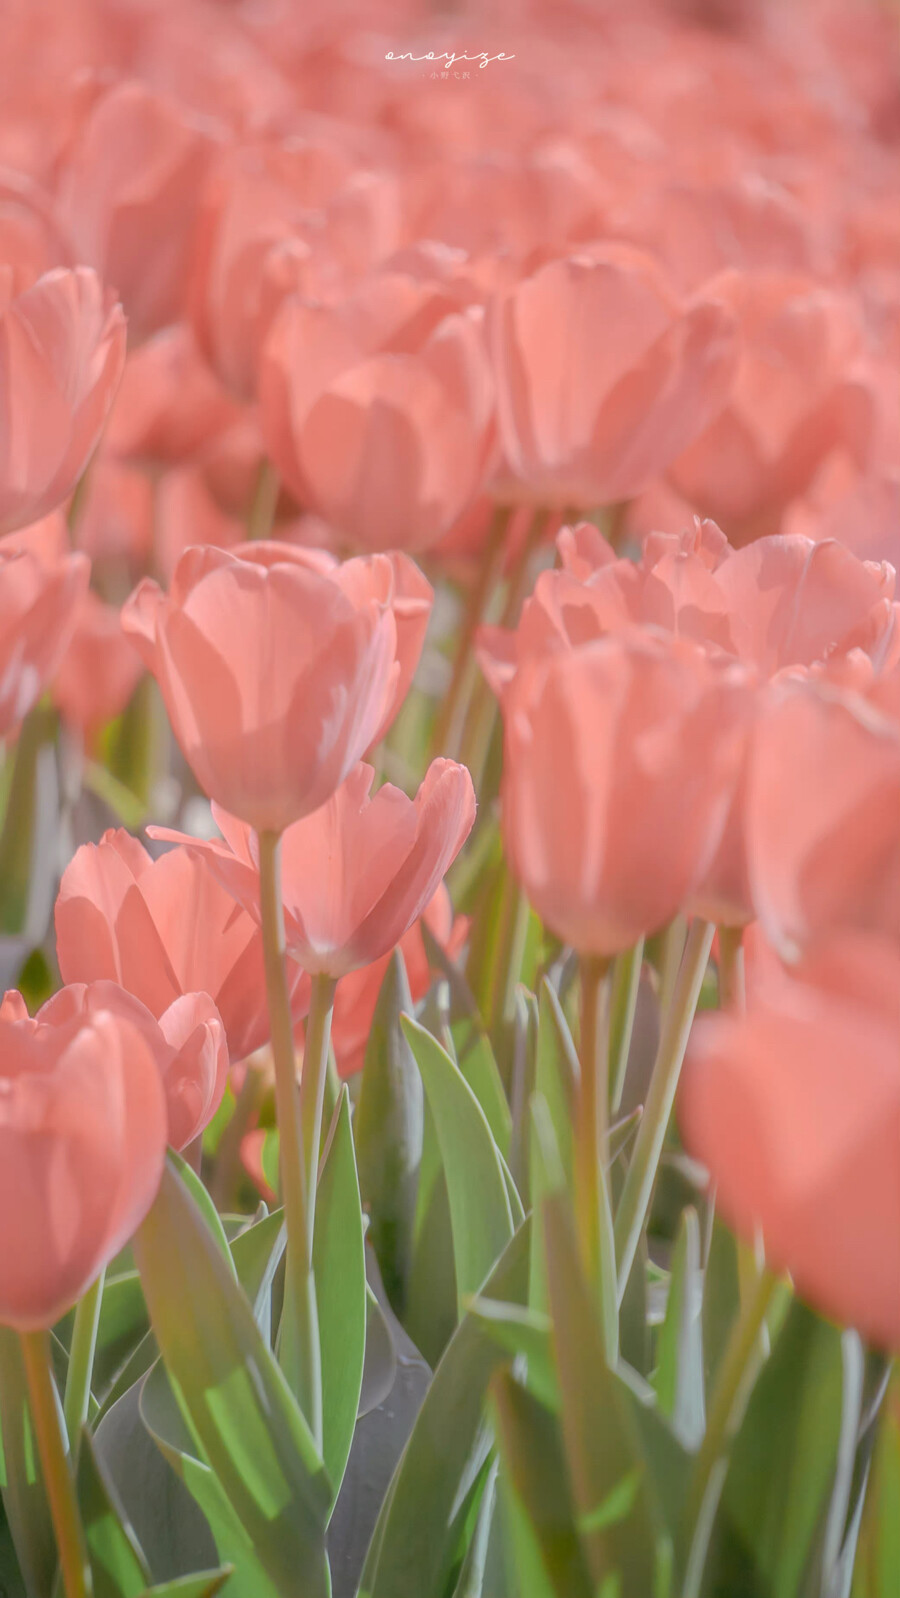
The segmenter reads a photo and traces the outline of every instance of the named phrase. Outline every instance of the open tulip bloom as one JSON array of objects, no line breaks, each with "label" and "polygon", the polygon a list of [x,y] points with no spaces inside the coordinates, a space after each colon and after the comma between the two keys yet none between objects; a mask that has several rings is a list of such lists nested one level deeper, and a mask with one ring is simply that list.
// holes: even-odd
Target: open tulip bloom
[{"label": "open tulip bloom", "polygon": [[299,6],[6,0],[0,62],[0,1598],[897,1598],[900,1567],[900,34],[891,0],[635,0],[628,4]]}]

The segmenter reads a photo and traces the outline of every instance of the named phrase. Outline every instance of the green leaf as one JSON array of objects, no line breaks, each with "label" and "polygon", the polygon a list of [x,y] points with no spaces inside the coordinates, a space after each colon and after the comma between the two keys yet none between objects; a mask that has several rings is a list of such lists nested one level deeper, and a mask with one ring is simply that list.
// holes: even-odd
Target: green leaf
[{"label": "green leaf", "polygon": [[336,1119],[319,1178],[316,1207],[313,1258],[321,1349],[323,1402],[323,1457],[336,1499],[344,1473],[355,1426],[361,1390],[366,1340],[366,1282],[363,1226],[350,1115],[349,1093],[343,1086]]},{"label": "green leaf", "polygon": [[527,1371],[523,1379],[530,1392],[547,1408],[555,1413],[559,1411],[561,1400],[551,1340],[552,1325],[548,1317],[531,1309],[508,1303],[498,1303],[486,1297],[471,1300],[470,1314],[511,1358],[522,1355],[527,1363]]},{"label": "green leaf", "polygon": [[665,1319],[658,1338],[658,1361],[654,1384],[662,1412],[672,1420],[676,1432],[690,1449],[698,1447],[705,1430],[705,1401],[701,1311],[703,1286],[700,1257],[700,1230],[697,1212],[689,1207],[683,1212],[672,1260]]},{"label": "green leaf", "polygon": [[90,1433],[84,1428],[78,1452],[77,1495],[93,1578],[93,1598],[140,1598],[151,1580],[151,1574],[132,1529],[125,1518],[99,1463]]},{"label": "green leaf", "polygon": [[426,950],[431,964],[442,972],[449,996],[449,1027],[458,1065],[482,1108],[498,1147],[505,1160],[509,1159],[512,1124],[512,1117],[493,1050],[474,997],[464,975],[437,942],[423,923],[422,927]]},{"label": "green leaf", "polygon": [[192,1432],[276,1589],[288,1596],[295,1591],[297,1569],[303,1569],[310,1598],[330,1591],[323,1535],[332,1499],[331,1484],[305,1421],[257,1325],[250,1306],[199,1209],[171,1162],[167,1162],[156,1202],[136,1236],[134,1246],[155,1334],[179,1403]]},{"label": "green leaf", "polygon": [[447,1182],[442,1163],[434,1116],[425,1099],[423,1144],[416,1203],[413,1253],[402,1317],[403,1327],[432,1368],[438,1363],[458,1322],[458,1298],[452,1227]]},{"label": "green leaf", "polygon": [[221,1569],[183,1576],[148,1589],[142,1598],[214,1598],[232,1575],[232,1567],[225,1566]]},{"label": "green leaf", "polygon": [[[460,1551],[460,1541],[491,1445],[483,1415],[485,1394],[493,1372],[508,1356],[470,1313],[465,1315],[453,1336],[433,1378],[393,1480],[373,1537],[360,1586],[359,1598],[442,1598]],[[495,1300],[523,1305],[527,1295],[529,1228],[527,1221],[510,1243],[485,1285],[485,1293]]]},{"label": "green leaf", "polygon": [[894,1598],[900,1562],[900,1402],[900,1388],[895,1380],[881,1415],[853,1573],[852,1598]]},{"label": "green leaf", "polygon": [[515,1227],[504,1165],[480,1105],[455,1064],[435,1040],[412,1019],[404,1015],[401,1024],[418,1065],[433,1115],[448,1188],[460,1310],[468,1296],[477,1292],[513,1235]]},{"label": "green leaf", "polygon": [[[509,1371],[500,1371],[491,1382],[491,1399],[503,1470],[525,1512],[555,1598],[593,1598],[593,1589],[578,1531],[558,1421]],[[522,1570],[519,1578],[525,1591],[530,1590],[530,1579],[526,1588]]]},{"label": "green leaf", "polygon": [[399,950],[395,950],[387,968],[372,1021],[354,1126],[361,1196],[371,1218],[370,1234],[390,1302],[402,1318],[413,1258],[417,1190],[423,1146],[423,1084],[399,1020],[401,1013],[411,1011],[412,1005],[405,965]]},{"label": "green leaf", "polygon": [[44,1489],[36,1443],[26,1398],[26,1381],[18,1334],[0,1325],[0,1486],[6,1518],[18,1561],[30,1593],[37,1598],[50,1598],[57,1561],[56,1546],[49,1506]]},{"label": "green leaf", "polygon": [[175,1170],[200,1211],[210,1235],[217,1245],[233,1277],[237,1281],[237,1274],[224,1225],[213,1200],[201,1179],[183,1157],[171,1148],[168,1152],[168,1159]]},{"label": "green leaf", "polygon": [[574,1043],[557,995],[549,981],[545,978],[540,989],[538,1036],[535,1089],[546,1101],[563,1167],[567,1171],[573,1170],[573,1120],[580,1066]]},{"label": "green leaf", "polygon": [[386,1400],[394,1384],[397,1371],[397,1354],[391,1330],[385,1314],[374,1293],[367,1283],[366,1298],[365,1354],[357,1418],[362,1418]]},{"label": "green leaf", "polygon": [[231,1240],[230,1249],[238,1281],[253,1308],[254,1315],[267,1342],[271,1345],[271,1303],[272,1285],[285,1250],[286,1234],[283,1210],[279,1208],[247,1227]]},{"label": "green leaf", "polygon": [[719,1367],[727,1348],[733,1327],[740,1314],[740,1288],[737,1244],[733,1234],[716,1215],[713,1224],[704,1274],[702,1321],[706,1396],[711,1397]]},{"label": "green leaf", "polygon": [[842,1401],[841,1334],[794,1299],[770,1356],[757,1380],[732,1449],[707,1558],[704,1592],[717,1595],[739,1593],[747,1598],[796,1598],[804,1569],[829,1502],[840,1436]]},{"label": "green leaf", "polygon": [[[616,1378],[606,1365],[603,1332],[594,1298],[582,1274],[573,1227],[565,1199],[559,1194],[544,1201],[544,1222],[547,1245],[547,1270],[562,1407],[563,1431],[573,1491],[592,1579],[596,1585],[615,1576],[621,1581],[624,1598],[640,1598],[654,1591],[658,1541],[664,1528],[638,1429]],[[597,1525],[596,1516],[627,1479],[637,1476],[637,1488],[623,1517],[611,1524]]]}]

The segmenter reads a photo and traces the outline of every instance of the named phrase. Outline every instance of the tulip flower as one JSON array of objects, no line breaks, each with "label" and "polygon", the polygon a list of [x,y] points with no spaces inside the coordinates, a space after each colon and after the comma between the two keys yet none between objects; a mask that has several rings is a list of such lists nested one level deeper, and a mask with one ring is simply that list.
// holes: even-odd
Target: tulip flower
[{"label": "tulip flower", "polygon": [[156,1020],[140,1000],[113,982],[102,980],[86,984],[69,984],[52,996],[37,1013],[36,1022],[60,1025],[73,1018],[107,1012],[124,1017],[141,1034],[156,1060],[166,1098],[168,1143],[180,1151],[201,1134],[219,1106],[225,1089],[229,1062],[223,1024],[211,997],[201,992],[182,994]]},{"label": "tulip flower", "polygon": [[477,310],[446,316],[410,346],[401,340],[399,349],[369,307],[350,304],[334,309],[288,300],[270,330],[260,368],[260,398],[264,436],[271,458],[300,502],[320,515],[356,550],[424,549],[441,539],[483,484],[493,446],[493,395]]},{"label": "tulip flower", "polygon": [[107,723],[125,709],[143,672],[140,657],[122,633],[118,609],[106,604],[92,591],[86,590],[75,615],[73,632],[52,687],[53,700],[64,720],[89,740]]},{"label": "tulip flower", "polygon": [[181,323],[165,328],[129,352],[104,442],[104,452],[116,459],[167,467],[196,459],[211,442],[240,420],[240,408],[227,396],[205,364],[190,330]]},{"label": "tulip flower", "polygon": [[0,534],[35,521],[63,502],[75,487],[99,439],[122,372],[125,354],[125,325],[121,307],[103,288],[93,270],[80,268],[49,272],[16,299],[9,299],[7,281],[0,270],[0,409],[5,419],[0,446]]},{"label": "tulip flower", "polygon": [[504,702],[503,832],[512,865],[535,909],[555,933],[582,953],[609,956],[632,946],[638,938],[665,925],[679,910],[715,854],[740,771],[746,725],[752,706],[752,688],[742,667],[710,660],[698,645],[632,629],[526,663],[506,691]]},{"label": "tulip flower", "polygon": [[64,526],[54,516],[22,533],[0,538],[0,738],[13,733],[55,675],[71,639],[79,609],[84,602],[90,569],[86,556],[67,552]]},{"label": "tulip flower", "polygon": [[[327,803],[286,830],[282,842],[282,890],[287,951],[309,974],[339,978],[388,954],[426,909],[474,824],[475,796],[468,770],[450,760],[433,761],[414,800],[389,783],[370,794],[375,771],[362,761]],[[215,805],[213,813],[226,842],[191,839],[154,827],[151,836],[176,840],[204,855],[222,883],[246,910],[260,916],[258,843],[250,829]]]},{"label": "tulip flower", "polygon": [[791,977],[768,966],[759,970],[750,989],[747,1015],[721,1014],[702,1018],[695,1026],[682,1085],[679,1120],[687,1150],[707,1167],[716,1184],[717,1207],[747,1240],[761,1232],[768,1262],[791,1272],[799,1292],[823,1313],[858,1328],[870,1340],[891,1350],[900,1348],[900,1204],[898,1200],[897,1129],[900,1118],[900,956],[896,942],[841,934]]},{"label": "tulip flower", "polygon": [[100,1008],[29,1018],[19,994],[8,994],[0,1009],[0,1200],[5,1220],[0,1236],[0,1322],[24,1331],[49,1327],[73,1305],[131,1236],[151,1206],[161,1177],[167,1139],[166,1098],[157,1058],[138,1025],[121,1011]]},{"label": "tulip flower", "polygon": [[497,389],[498,417],[507,470],[500,472],[497,493],[554,505],[598,506],[629,498],[647,488],[717,416],[727,398],[735,357],[734,314],[717,293],[708,289],[687,303],[678,298],[655,259],[626,245],[597,246],[569,259],[552,262],[493,300],[488,315],[488,340]]},{"label": "tulip flower", "polygon": [[[187,993],[208,993],[221,1016],[232,1061],[241,1060],[267,1042],[269,1029],[260,933],[250,916],[237,906],[199,855],[186,849],[172,849],[154,861],[138,841],[122,829],[106,831],[99,844],[84,844],[63,872],[55,910],[57,960],[66,983],[115,982],[140,1001],[158,1020]],[[310,985],[296,967],[290,973],[292,1011],[296,1020],[306,1013]]]},{"label": "tulip flower", "polygon": [[383,726],[397,686],[396,626],[389,602],[348,592],[332,572],[315,571],[278,546],[243,546],[234,553],[212,548],[190,548],[177,564],[169,596],[145,578],[123,609],[122,623],[159,683],[176,736],[198,782],[211,799],[255,829],[275,833],[318,808],[332,794]]},{"label": "tulip flower", "polygon": [[752,898],[768,939],[789,959],[828,932],[853,927],[900,936],[900,721],[865,695],[824,682],[787,681],[774,692],[754,734],[746,803],[747,847]]}]

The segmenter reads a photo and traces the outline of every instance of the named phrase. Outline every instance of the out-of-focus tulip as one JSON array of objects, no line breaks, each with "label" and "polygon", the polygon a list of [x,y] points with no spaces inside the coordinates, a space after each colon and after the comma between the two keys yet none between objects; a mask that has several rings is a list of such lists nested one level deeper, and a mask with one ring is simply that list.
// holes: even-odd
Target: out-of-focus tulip
[{"label": "out-of-focus tulip", "polygon": [[178,1152],[199,1136],[213,1116],[223,1096],[229,1063],[223,1024],[212,999],[205,993],[194,992],[180,996],[157,1020],[137,998],[112,981],[99,980],[89,984],[69,984],[50,998],[40,1010],[35,1020],[59,1025],[78,1016],[90,1016],[105,1012],[119,1015],[139,1031],[156,1059],[165,1093],[169,1142]]},{"label": "out-of-focus tulip", "polygon": [[504,698],[503,832],[512,865],[535,909],[555,933],[580,951],[611,956],[669,921],[682,907],[717,848],[739,773],[752,693],[742,667],[711,661],[702,649],[683,640],[630,630],[528,663],[516,675]]},{"label": "out-of-focus tulip", "polygon": [[751,887],[757,913],[770,941],[789,959],[831,930],[859,928],[900,934],[900,723],[866,696],[822,681],[779,684],[755,730],[746,801],[746,828]]},{"label": "out-of-focus tulip", "polygon": [[681,1090],[680,1124],[687,1149],[709,1168],[724,1217],[748,1239],[761,1230],[769,1263],[792,1274],[799,1292],[823,1313],[856,1327],[873,1342],[891,1349],[900,1348],[900,1203],[898,1199],[897,1129],[900,1118],[900,953],[896,943],[845,936],[833,940],[793,979],[769,967],[759,971],[748,994],[748,1014],[705,1016],[695,1025]]},{"label": "out-of-focus tulip", "polygon": [[[348,973],[339,980],[335,993],[331,1036],[339,1075],[346,1079],[362,1069],[376,1004],[390,959],[389,952],[371,964]],[[397,945],[404,962],[412,1000],[416,1002],[426,994],[431,980],[431,969],[422,932],[423,925],[452,960],[463,946],[468,929],[468,920],[461,916],[454,919],[450,895],[442,883],[420,918],[409,928]]]},{"label": "out-of-focus tulip", "polygon": [[50,1326],[76,1301],[130,1237],[151,1207],[161,1175],[167,1139],[167,1104],[157,1058],[134,1022],[108,1010],[30,1020],[19,994],[8,994],[0,1009],[0,1199],[6,1219],[0,1235],[0,1322],[24,1330]]},{"label": "out-of-focus tulip", "polygon": [[167,467],[192,461],[208,444],[240,420],[241,412],[216,381],[203,360],[188,327],[180,324],[162,330],[129,353],[104,442],[105,452],[114,457],[142,464]]},{"label": "out-of-focus tulip", "polygon": [[[231,1059],[238,1062],[263,1045],[270,1035],[260,932],[250,916],[238,907],[200,856],[186,849],[173,849],[154,861],[136,839],[121,829],[106,832],[98,845],[84,844],[63,872],[55,913],[58,964],[66,982],[113,981],[132,994],[158,1019],[188,993],[206,993],[212,998],[223,1022]],[[296,967],[289,972],[294,1017],[300,1020],[308,1005],[308,982]]]},{"label": "out-of-focus tulip", "polygon": [[149,477],[140,469],[109,457],[104,448],[92,462],[79,499],[73,534],[77,546],[94,561],[114,570],[117,578],[116,587],[121,593],[121,572],[140,574],[151,560],[154,540],[154,487]]},{"label": "out-of-focus tulip", "polygon": [[0,260],[11,272],[13,294],[21,294],[45,273],[56,267],[73,265],[70,245],[60,228],[51,197],[24,174],[5,168],[0,168]]},{"label": "out-of-focus tulip", "polygon": [[142,660],[122,632],[118,610],[89,590],[84,593],[76,612],[73,632],[53,683],[52,692],[53,700],[64,719],[89,739],[109,721],[124,710],[143,672]]},{"label": "out-of-focus tulip", "polygon": [[493,444],[493,393],[477,310],[446,316],[412,342],[395,327],[389,331],[370,303],[330,308],[293,301],[285,302],[266,343],[260,370],[260,396],[264,436],[269,453],[299,501],[325,518],[354,550],[426,549],[446,532],[482,485]]},{"label": "out-of-focus tulip", "polygon": [[545,266],[492,301],[488,316],[488,339],[497,388],[498,419],[506,463],[497,492],[546,504],[594,507],[634,496],[656,479],[717,416],[727,400],[736,354],[734,313],[714,287],[686,303],[677,296],[653,258],[625,245],[608,245]]},{"label": "out-of-focus tulip", "polygon": [[97,443],[122,372],[125,354],[125,326],[121,306],[105,291],[93,270],[52,270],[16,299],[9,298],[10,277],[0,268],[0,410],[5,418],[0,445],[0,534],[38,520],[62,502],[73,490]]},{"label": "out-of-focus tulip", "polygon": [[278,545],[244,546],[235,554],[212,548],[189,549],[178,563],[168,596],[146,578],[123,608],[123,625],[158,681],[178,740],[198,782],[211,799],[258,831],[279,831],[320,806],[335,791],[383,724],[397,686],[396,627],[390,606],[368,595],[358,602],[331,573],[314,571]]},{"label": "out-of-focus tulip", "polygon": [[804,492],[820,464],[833,450],[844,449],[863,459],[873,423],[874,401],[860,368],[862,345],[860,321],[852,301],[820,286],[817,280],[777,274],[729,274],[715,280],[720,295],[736,314],[740,329],[740,358],[726,408],[674,463],[669,476],[674,488],[705,515],[713,516],[735,544],[776,529],[778,516],[788,501]]},{"label": "out-of-focus tulip", "polygon": [[[282,886],[287,951],[308,973],[340,977],[389,953],[424,911],[473,827],[476,798],[468,770],[454,762],[440,759],[431,764],[413,801],[389,783],[369,795],[375,771],[361,762],[332,797],[314,813],[288,827],[283,837]],[[214,815],[226,842],[178,839],[204,854],[222,883],[247,910],[259,916],[258,848],[252,830],[214,805]],[[167,831],[153,828],[152,836],[172,837]]]},{"label": "out-of-focus tulip", "polygon": [[56,515],[20,533],[0,539],[0,738],[10,735],[38,700],[57,670],[69,644],[87,588],[91,566],[84,555],[68,553],[64,524]]},{"label": "out-of-focus tulip", "polygon": [[192,117],[180,104],[157,95],[136,81],[115,84],[96,101],[66,157],[59,195],[60,211],[79,258],[95,268],[115,288],[126,308],[132,335],[144,336],[177,319],[183,305],[189,252],[200,188],[216,144],[213,127]]}]

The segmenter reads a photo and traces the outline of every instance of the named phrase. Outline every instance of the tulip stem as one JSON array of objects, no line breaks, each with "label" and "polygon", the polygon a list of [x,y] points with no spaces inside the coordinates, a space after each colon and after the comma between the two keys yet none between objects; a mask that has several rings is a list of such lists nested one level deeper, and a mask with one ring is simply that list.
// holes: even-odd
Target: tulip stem
[{"label": "tulip stem", "polygon": [[90,1598],[93,1586],[78,1509],[75,1487],[66,1446],[66,1438],[52,1374],[49,1333],[44,1330],[19,1333],[32,1417],[47,1498],[53,1523],[66,1598]]},{"label": "tulip stem", "polygon": [[281,881],[281,835],[262,831],[258,834],[259,856],[260,904],[265,974],[275,1078],[276,1111],[279,1135],[280,1171],[287,1237],[285,1290],[279,1356],[288,1381],[296,1395],[319,1449],[322,1442],[322,1399],[321,1356],[307,1212],[307,1186],[290,1001],[285,962],[285,939]]},{"label": "tulip stem", "polygon": [[432,754],[455,755],[459,748],[467,717],[467,712],[473,689],[479,679],[472,652],[476,633],[483,620],[488,604],[501,576],[504,562],[506,537],[513,510],[511,506],[498,505],[494,510],[474,585],[470,593],[457,639],[450,683],[435,718],[431,742]]},{"label": "tulip stem", "polygon": [[70,1449],[74,1455],[81,1428],[88,1419],[93,1369],[99,1326],[105,1275],[105,1268],[83,1296],[77,1305],[70,1347],[64,1402],[64,1413]]},{"label": "tulip stem", "polygon": [[576,1112],[574,1159],[575,1203],[579,1239],[586,1275],[599,1294],[608,1364],[613,1368],[618,1356],[618,1307],[616,1295],[615,1262],[611,1208],[606,1176],[609,1121],[609,1073],[610,961],[596,956],[581,956],[581,1016],[579,1097]]},{"label": "tulip stem", "polygon": [[720,926],[718,930],[719,948],[718,974],[720,1007],[742,1014],[746,1005],[745,968],[742,927]]},{"label": "tulip stem", "polygon": [[635,945],[617,956],[613,968],[611,1003],[610,1042],[610,1112],[616,1114],[621,1105],[634,1025],[643,959],[644,941],[642,936]]},{"label": "tulip stem", "polygon": [[260,465],[247,518],[247,535],[249,542],[269,539],[272,535],[280,487],[279,474],[268,460],[264,459]]},{"label": "tulip stem", "polygon": [[650,1086],[616,1216],[615,1233],[618,1262],[618,1290],[621,1303],[634,1261],[639,1241],[648,1214],[659,1162],[674,1102],[682,1065],[715,931],[712,924],[698,918],[692,922],[670,1002],[664,1014],[658,1050]]},{"label": "tulip stem", "polygon": [[324,1104],[336,980],[324,973],[311,977],[311,997],[306,1029],[305,1044],[300,1086],[300,1117],[304,1141],[304,1156],[308,1182],[307,1206],[308,1247],[311,1258],[314,1236],[318,1162],[321,1147]]}]

